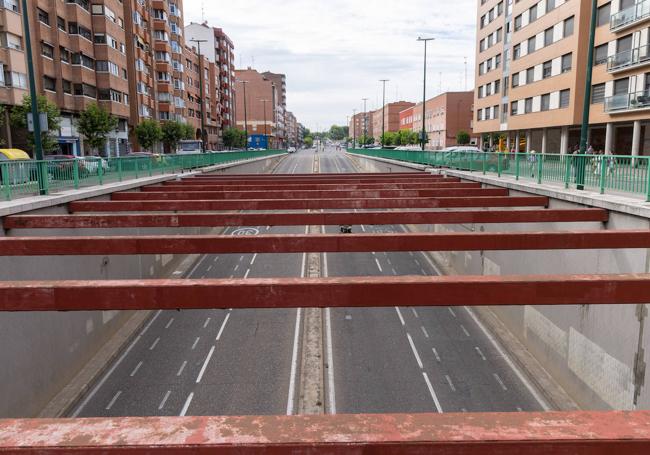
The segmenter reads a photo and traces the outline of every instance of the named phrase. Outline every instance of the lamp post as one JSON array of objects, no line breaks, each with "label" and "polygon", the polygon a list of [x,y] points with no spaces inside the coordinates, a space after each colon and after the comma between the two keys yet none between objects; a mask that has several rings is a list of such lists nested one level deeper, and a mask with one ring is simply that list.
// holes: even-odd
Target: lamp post
[{"label": "lamp post", "polygon": [[270,100],[262,99],[261,102],[263,102],[263,106],[264,112],[263,111],[264,123],[264,135],[266,144],[266,148],[268,151],[268,143],[267,124],[266,107],[266,103]]},{"label": "lamp post", "polygon": [[207,134],[205,120],[205,103],[204,92],[205,88],[204,77],[204,69],[201,51],[201,44],[207,42],[207,40],[191,39],[190,41],[197,44],[197,49],[199,62],[200,72],[199,71],[200,85],[201,109],[201,136],[203,148],[204,153],[207,149]]},{"label": "lamp post", "polygon": [[245,147],[247,151],[248,149],[248,133],[247,112],[247,103],[246,86],[249,82],[244,80],[239,80],[243,87],[244,99],[244,117],[245,135],[246,139],[245,140]]},{"label": "lamp post", "polygon": [[363,134],[364,144],[361,145],[366,145],[366,143],[368,139],[368,129],[367,108],[367,104],[368,98],[362,98],[363,103],[364,101],[363,118],[364,119],[363,126]]},{"label": "lamp post", "polygon": [[424,42],[424,57],[423,80],[423,84],[422,119],[421,142],[421,147],[423,151],[425,150],[426,136],[425,116],[426,114],[426,88],[427,66],[427,46],[429,41],[434,41],[436,38],[426,38],[418,37],[417,41]]},{"label": "lamp post", "polygon": [[379,81],[382,82],[383,86],[382,110],[382,130],[381,143],[381,147],[384,148],[385,142],[385,136],[384,138],[385,132],[385,99],[386,83],[390,81],[386,79],[383,79]]},{"label": "lamp post", "polygon": [[47,174],[45,166],[43,162],[44,157],[42,143],[40,116],[38,104],[38,96],[36,88],[35,74],[34,70],[29,19],[28,14],[28,5],[27,0],[22,0],[22,11],[26,53],[27,61],[27,70],[29,77],[29,83],[31,103],[31,111],[33,120],[34,148],[34,157],[39,162],[37,175],[39,187],[39,193],[42,195],[47,194],[47,189],[45,183],[47,178]]},{"label": "lamp post", "polygon": [[353,149],[356,149],[356,116],[357,110],[355,109],[353,109],[352,125],[353,127]]}]

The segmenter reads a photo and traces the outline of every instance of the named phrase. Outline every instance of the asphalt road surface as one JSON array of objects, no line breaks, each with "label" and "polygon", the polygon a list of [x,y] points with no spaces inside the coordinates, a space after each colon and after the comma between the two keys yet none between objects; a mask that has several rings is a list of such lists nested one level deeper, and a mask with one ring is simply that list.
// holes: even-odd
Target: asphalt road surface
[{"label": "asphalt road surface", "polygon": [[[295,413],[300,373],[300,353],[301,333],[296,328],[302,313],[298,310],[203,310],[199,311],[163,311],[155,313],[134,340],[81,401],[72,415],[82,417],[196,415],[274,415]],[[545,406],[538,394],[509,360],[467,308],[409,308],[407,300],[385,309],[324,309],[326,408],[329,413],[501,411],[540,410]],[[296,277],[304,275],[305,254],[205,255],[197,261],[187,276],[191,278],[213,278]],[[375,253],[369,254],[322,254],[323,272],[330,276],[381,275],[436,275],[435,266],[421,253]],[[275,172],[285,174],[313,172],[314,151],[301,151],[286,158]],[[318,154],[321,172],[357,172],[343,153],[332,148]],[[259,233],[305,233],[305,227],[282,227],[252,226],[227,229],[228,235],[255,235]],[[354,232],[400,232],[404,226],[354,226]],[[326,233],[336,232],[336,227],[328,227]]]}]

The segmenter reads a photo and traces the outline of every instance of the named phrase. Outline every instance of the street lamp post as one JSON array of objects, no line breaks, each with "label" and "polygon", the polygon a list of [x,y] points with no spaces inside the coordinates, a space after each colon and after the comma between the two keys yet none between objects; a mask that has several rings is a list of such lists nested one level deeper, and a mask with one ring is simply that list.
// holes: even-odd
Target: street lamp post
[{"label": "street lamp post", "polygon": [[44,159],[42,142],[40,116],[38,104],[38,96],[36,88],[35,76],[31,43],[31,37],[28,13],[28,5],[27,0],[22,0],[22,6],[23,26],[24,30],[26,57],[27,57],[27,70],[29,77],[29,81],[31,104],[31,111],[33,119],[34,149],[34,157],[39,163],[37,173],[39,189],[41,195],[47,194],[47,189],[45,183],[47,178],[47,174],[43,159]]},{"label": "street lamp post", "polygon": [[356,149],[356,116],[357,110],[355,109],[353,109],[352,125],[353,127],[353,149]]},{"label": "street lamp post", "polygon": [[204,92],[205,88],[204,77],[204,69],[201,51],[201,44],[207,42],[207,40],[195,39],[191,39],[190,41],[197,44],[197,49],[199,62],[200,72],[199,71],[200,85],[201,109],[201,136],[203,148],[204,153],[207,149],[207,134],[205,120],[206,117],[205,112],[205,103]]},{"label": "street lamp post", "polygon": [[364,144],[361,145],[366,145],[366,143],[368,139],[368,127],[367,108],[367,104],[368,98],[362,98],[363,103],[364,101],[363,117],[364,121],[363,128],[363,134]]},{"label": "street lamp post", "polygon": [[379,81],[382,82],[383,86],[382,110],[382,128],[381,145],[383,149],[385,145],[385,136],[384,138],[385,132],[385,99],[386,83],[390,81],[386,79],[383,79]]},{"label": "street lamp post", "polygon": [[266,148],[268,151],[268,141],[267,124],[266,107],[266,103],[270,100],[262,99],[261,102],[263,102],[263,106],[264,112],[263,111],[264,123],[264,135],[266,144]]},{"label": "street lamp post", "polygon": [[426,136],[425,116],[426,114],[426,89],[427,67],[427,46],[429,41],[435,40],[435,38],[426,38],[418,37],[417,41],[424,42],[424,58],[423,79],[423,83],[422,120],[421,143],[421,147],[423,151],[425,150]]},{"label": "street lamp post", "polygon": [[245,147],[247,151],[248,149],[248,133],[247,112],[247,103],[246,86],[249,82],[244,80],[239,80],[239,82],[243,85],[244,101],[244,117],[245,135],[246,139],[245,140]]}]

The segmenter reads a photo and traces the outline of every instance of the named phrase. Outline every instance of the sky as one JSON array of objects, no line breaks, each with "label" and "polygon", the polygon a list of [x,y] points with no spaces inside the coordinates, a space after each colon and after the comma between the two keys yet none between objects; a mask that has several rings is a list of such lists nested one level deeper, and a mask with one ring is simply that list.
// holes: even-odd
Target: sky
[{"label": "sky", "polygon": [[[363,111],[363,98],[368,98],[367,109],[373,110],[382,106],[382,86],[379,79],[389,79],[386,90],[386,102],[401,100],[417,102],[422,100],[423,56],[423,43],[415,41],[419,36],[436,38],[428,46],[428,67],[427,99],[443,91],[457,91],[472,88],[474,79],[476,0],[232,0],[228,1],[206,0],[184,0],[185,23],[208,21],[209,25],[222,28],[234,42],[237,68],[253,67],[259,71],[269,71],[287,74],[287,108],[297,116],[298,120],[313,131],[327,130],[333,124],[343,125],[354,110]],[[467,68],[467,85],[465,85],[465,68]]]}]

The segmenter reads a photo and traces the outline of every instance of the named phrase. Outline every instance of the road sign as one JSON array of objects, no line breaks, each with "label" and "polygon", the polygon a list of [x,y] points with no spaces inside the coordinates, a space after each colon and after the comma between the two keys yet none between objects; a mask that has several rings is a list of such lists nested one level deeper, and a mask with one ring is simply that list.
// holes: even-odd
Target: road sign
[{"label": "road sign", "polygon": [[[48,117],[46,113],[40,113],[39,116],[40,122],[41,132],[45,132],[49,131]],[[34,133],[34,121],[32,112],[27,114],[27,119],[28,131]]]}]

